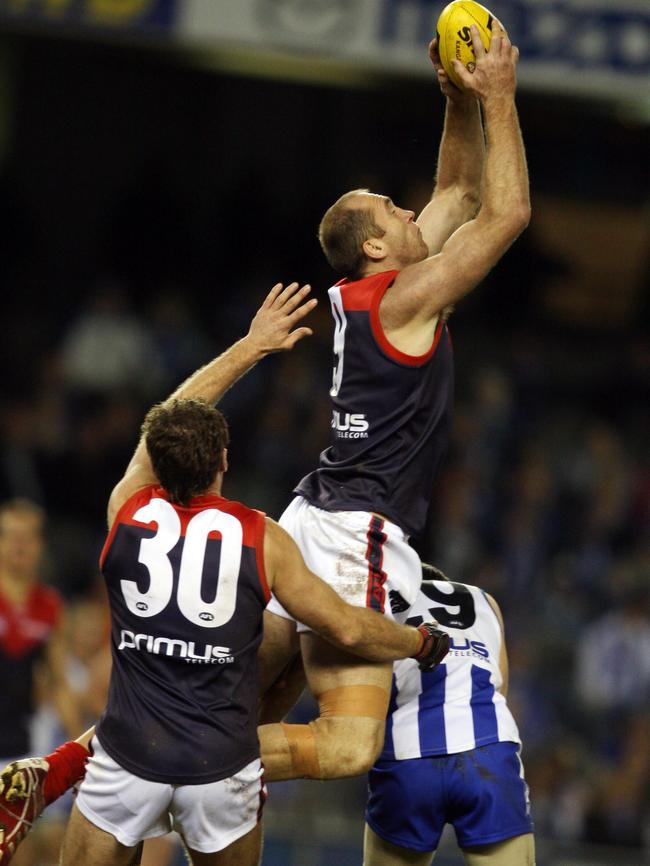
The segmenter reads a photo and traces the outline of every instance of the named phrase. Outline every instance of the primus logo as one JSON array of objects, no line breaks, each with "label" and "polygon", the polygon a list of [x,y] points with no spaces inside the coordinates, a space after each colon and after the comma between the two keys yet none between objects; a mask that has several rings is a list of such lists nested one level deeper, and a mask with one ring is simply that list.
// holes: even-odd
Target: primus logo
[{"label": "primus logo", "polygon": [[489,652],[486,646],[483,642],[475,641],[471,641],[467,639],[458,642],[455,638],[451,638],[449,654],[453,653],[458,656],[467,656],[471,655],[478,656],[485,659],[489,658]]},{"label": "primus logo", "polygon": [[363,413],[341,413],[335,410],[333,412],[331,425],[332,429],[336,430],[338,438],[368,438],[368,433],[369,425]]},{"label": "primus logo", "polygon": [[129,630],[122,629],[118,650],[133,649],[147,652],[157,655],[162,655],[184,659],[187,663],[198,664],[228,664],[234,662],[234,657],[231,653],[230,648],[206,644],[202,652],[196,652],[194,641],[186,642],[182,640],[135,633]]}]

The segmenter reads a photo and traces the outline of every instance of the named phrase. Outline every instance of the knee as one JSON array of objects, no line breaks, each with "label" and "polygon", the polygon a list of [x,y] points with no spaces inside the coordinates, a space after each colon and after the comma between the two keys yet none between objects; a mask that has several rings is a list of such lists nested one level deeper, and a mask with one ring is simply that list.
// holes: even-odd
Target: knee
[{"label": "knee", "polygon": [[367,773],[375,763],[382,749],[384,734],[384,725],[371,718],[320,718],[310,724],[314,731],[320,769],[320,779],[328,779],[350,777]]}]

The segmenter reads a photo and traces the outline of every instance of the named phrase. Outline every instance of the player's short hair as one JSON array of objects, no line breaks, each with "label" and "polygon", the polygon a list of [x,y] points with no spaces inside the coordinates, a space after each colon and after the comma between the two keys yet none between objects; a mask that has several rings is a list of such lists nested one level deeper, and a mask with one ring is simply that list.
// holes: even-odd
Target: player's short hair
[{"label": "player's short hair", "polygon": [[376,224],[372,207],[353,207],[350,202],[361,193],[368,193],[367,189],[357,189],[344,194],[328,209],[320,223],[318,237],[324,253],[331,267],[339,274],[354,279],[360,278],[363,274],[364,265],[366,260],[362,244],[370,237],[383,237],[386,231]]},{"label": "player's short hair", "polygon": [[17,497],[0,503],[0,532],[2,528],[3,519],[6,514],[11,514],[22,515],[35,518],[39,525],[39,529],[43,528],[45,524],[46,518],[45,510],[39,505],[28,499],[23,497]]},{"label": "player's short hair", "polygon": [[220,411],[200,399],[176,399],[157,404],[148,412],[142,426],[142,434],[157,478],[174,503],[187,506],[192,497],[205,493],[214,481],[218,471],[223,468],[223,450],[227,447],[229,440],[228,426],[224,417]]}]

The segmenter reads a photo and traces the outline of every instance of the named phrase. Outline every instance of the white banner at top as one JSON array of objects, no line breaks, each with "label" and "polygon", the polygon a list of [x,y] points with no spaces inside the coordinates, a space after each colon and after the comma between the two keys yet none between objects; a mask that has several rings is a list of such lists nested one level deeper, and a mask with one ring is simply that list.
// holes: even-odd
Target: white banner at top
[{"label": "white banner at top", "polygon": [[[186,0],[179,8],[179,37],[197,43],[237,46],[262,51],[279,51],[339,59],[377,69],[424,74],[431,74],[425,46],[434,34],[436,20],[445,3],[434,0]],[[549,89],[650,99],[650,0],[496,0],[486,4],[504,24],[521,53],[520,78],[522,84]]]}]

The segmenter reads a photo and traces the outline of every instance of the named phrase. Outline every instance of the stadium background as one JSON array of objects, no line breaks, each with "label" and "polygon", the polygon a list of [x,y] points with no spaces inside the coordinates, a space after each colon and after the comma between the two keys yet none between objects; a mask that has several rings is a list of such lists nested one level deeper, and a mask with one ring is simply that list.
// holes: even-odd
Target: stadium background
[{"label": "stadium background", "polygon": [[[324,291],[333,279],[315,240],[323,210],[348,187],[369,186],[418,211],[430,192],[444,103],[422,60],[426,40],[393,50],[380,43],[346,57],[341,15],[381,13],[384,29],[409,3],[372,0],[340,4],[273,0],[251,4],[256,38],[238,40],[225,3],[172,0],[1,0],[0,5],[0,137],[1,339],[0,499],[23,494],[45,505],[49,517],[48,577],[67,597],[77,668],[101,639],[102,599],[96,571],[108,493],[129,459],[143,411],[185,375],[241,335],[265,292],[276,281],[310,281],[323,301],[314,317],[315,336],[289,356],[267,360],[223,401],[233,438],[226,493],[279,515],[294,485],[327,443],[331,329]],[[650,246],[649,224],[650,16],[641,3],[504,2],[492,6],[532,50],[522,55],[519,105],[531,172],[533,217],[530,228],[474,295],[463,302],[451,320],[458,370],[454,440],[434,492],[430,526],[417,548],[457,579],[477,583],[496,595],[505,613],[511,661],[511,704],[519,722],[539,839],[539,866],[647,863],[650,844],[650,465],[648,451],[650,348],[647,341]],[[282,783],[273,787],[266,815],[265,866],[360,863],[364,782]],[[577,63],[556,15],[582,14],[591,7],[591,37]],[[637,35],[603,60],[603,33],[623,16]],[[547,35],[561,37],[552,53],[535,44],[529,17],[548,10]],[[410,2],[418,35],[443,4]],[[447,842],[436,863],[460,863]],[[616,635],[616,648],[603,652],[603,635]],[[41,727],[56,736],[46,712]]]}]

